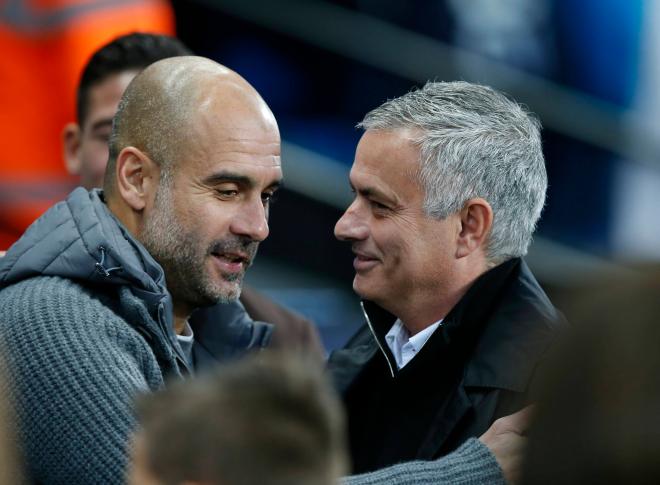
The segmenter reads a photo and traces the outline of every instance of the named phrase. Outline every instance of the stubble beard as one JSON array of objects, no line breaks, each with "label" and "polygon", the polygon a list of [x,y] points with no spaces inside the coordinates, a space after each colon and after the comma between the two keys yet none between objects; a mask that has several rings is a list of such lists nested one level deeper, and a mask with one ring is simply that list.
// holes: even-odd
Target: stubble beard
[{"label": "stubble beard", "polygon": [[142,234],[142,243],[155,260],[161,265],[165,273],[167,287],[174,301],[181,301],[194,308],[236,301],[240,296],[245,269],[239,273],[221,274],[223,282],[214,281],[206,265],[207,260],[219,251],[240,250],[249,255],[249,265],[256,254],[258,243],[254,241],[245,241],[235,237],[230,240],[216,240],[208,247],[203,247],[196,235],[196,231],[183,224],[175,213],[171,191],[166,182],[159,187],[154,202],[154,206],[151,217],[146,221]]}]

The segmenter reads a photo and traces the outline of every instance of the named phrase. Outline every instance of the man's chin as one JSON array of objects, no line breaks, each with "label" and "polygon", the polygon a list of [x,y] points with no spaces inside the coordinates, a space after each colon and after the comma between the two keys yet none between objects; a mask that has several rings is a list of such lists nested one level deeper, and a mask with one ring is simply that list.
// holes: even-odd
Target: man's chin
[{"label": "man's chin", "polygon": [[369,280],[356,274],[354,278],[352,287],[354,291],[361,299],[373,301],[376,296],[374,290],[373,281],[369,281]]},{"label": "man's chin", "polygon": [[197,293],[195,300],[195,307],[206,307],[213,306],[217,304],[225,304],[234,302],[238,300],[241,294],[241,282],[232,282],[222,281],[221,284],[210,285],[206,285],[204,290]]},{"label": "man's chin", "polygon": [[242,279],[235,281],[223,281],[221,286],[216,293],[217,299],[217,303],[229,303],[234,302],[238,300],[241,294],[242,286]]}]

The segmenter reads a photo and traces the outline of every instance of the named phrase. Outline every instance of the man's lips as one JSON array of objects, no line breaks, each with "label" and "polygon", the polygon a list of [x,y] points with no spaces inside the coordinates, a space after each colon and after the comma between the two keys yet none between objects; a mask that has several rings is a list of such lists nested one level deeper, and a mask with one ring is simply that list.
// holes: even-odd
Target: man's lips
[{"label": "man's lips", "polygon": [[211,253],[223,273],[236,273],[244,271],[250,264],[250,257],[244,253],[235,253],[224,252],[220,253]]},{"label": "man's lips", "polygon": [[353,265],[356,272],[366,271],[372,268],[379,263],[379,259],[367,253],[362,252],[354,251],[355,257],[353,261]]}]

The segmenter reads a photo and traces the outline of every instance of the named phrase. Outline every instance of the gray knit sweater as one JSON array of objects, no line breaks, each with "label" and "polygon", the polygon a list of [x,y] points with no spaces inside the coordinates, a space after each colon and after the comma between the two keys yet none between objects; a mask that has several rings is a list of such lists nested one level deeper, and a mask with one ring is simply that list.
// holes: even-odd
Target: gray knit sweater
[{"label": "gray knit sweater", "polygon": [[416,461],[403,463],[370,473],[348,477],[343,480],[343,485],[385,485],[389,484],[404,485],[505,485],[501,470],[495,458],[485,445],[475,438],[471,438],[451,454],[434,461]]},{"label": "gray knit sweater", "polygon": [[96,192],[90,193],[78,188],[66,201],[56,205],[31,226],[0,262],[0,345],[10,371],[3,395],[10,394],[16,407],[27,472],[31,479],[43,483],[123,483],[128,456],[127,443],[135,421],[131,408],[136,393],[162,388],[165,377],[178,378],[188,366],[173,333],[170,296],[165,288],[163,270],[114,218]]},{"label": "gray knit sweater", "polygon": [[56,277],[35,277],[13,285],[0,292],[0,313],[2,320],[2,339],[11,373],[11,390],[21,421],[20,429],[28,471],[31,478],[42,483],[123,483],[123,476],[128,457],[127,440],[135,421],[131,409],[132,398],[139,392],[155,390],[163,386],[163,369],[143,337],[87,289],[69,280]]}]

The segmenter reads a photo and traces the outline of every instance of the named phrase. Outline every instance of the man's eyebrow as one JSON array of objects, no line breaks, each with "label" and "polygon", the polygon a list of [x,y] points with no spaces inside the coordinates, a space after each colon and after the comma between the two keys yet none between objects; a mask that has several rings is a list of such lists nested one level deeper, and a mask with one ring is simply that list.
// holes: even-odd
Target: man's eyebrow
[{"label": "man's eyebrow", "polygon": [[350,185],[352,190],[367,198],[374,197],[387,200],[391,200],[392,198],[382,191],[375,187],[362,187],[358,189],[355,188],[352,183]]},{"label": "man's eyebrow", "polygon": [[[217,185],[222,183],[231,182],[244,186],[251,189],[257,185],[255,180],[248,176],[226,171],[215,173],[203,179],[203,183],[210,186]],[[268,187],[269,189],[276,190],[280,187],[282,183],[281,180],[274,180]]]}]

